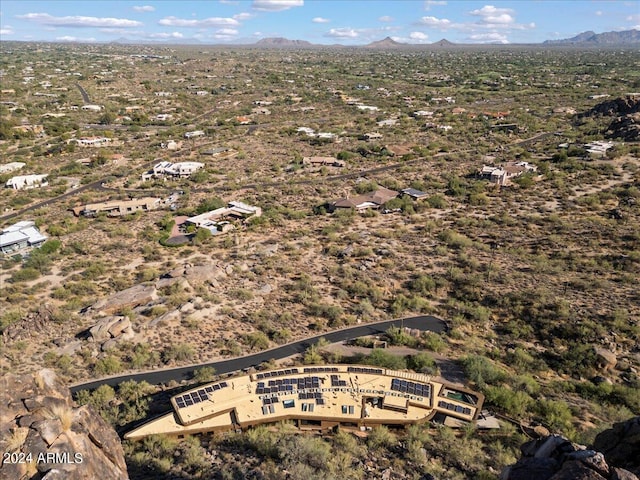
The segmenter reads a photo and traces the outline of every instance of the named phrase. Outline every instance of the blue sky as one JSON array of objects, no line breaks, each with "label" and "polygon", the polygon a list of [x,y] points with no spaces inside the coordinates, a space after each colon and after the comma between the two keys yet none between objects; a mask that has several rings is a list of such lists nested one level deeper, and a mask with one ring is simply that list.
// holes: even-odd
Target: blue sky
[{"label": "blue sky", "polygon": [[601,31],[640,29],[640,0],[496,0],[478,1],[456,0],[358,0],[273,0],[127,1],[113,0],[107,1],[3,0],[0,4],[0,39],[9,40],[102,42],[125,38],[133,42],[145,41],[215,44],[234,43],[251,43],[265,37],[282,37],[305,40],[319,44],[361,45],[389,36],[403,43],[431,43],[444,38],[456,43],[538,43],[547,39],[568,38],[586,30]]}]

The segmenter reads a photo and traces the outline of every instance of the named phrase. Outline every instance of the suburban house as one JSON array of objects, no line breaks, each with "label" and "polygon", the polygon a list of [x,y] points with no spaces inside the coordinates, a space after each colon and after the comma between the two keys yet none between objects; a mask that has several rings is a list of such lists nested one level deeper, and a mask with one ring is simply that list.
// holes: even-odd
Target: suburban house
[{"label": "suburban house", "polygon": [[0,234],[0,252],[6,255],[10,255],[20,253],[40,246],[46,241],[47,236],[43,235],[35,225],[35,221],[21,221],[2,230]]},{"label": "suburban house", "polygon": [[105,212],[110,217],[122,216],[134,213],[140,211],[150,211],[159,208],[162,202],[160,198],[150,197],[131,200],[118,200],[98,203],[75,207],[71,209],[76,216],[95,217],[100,213]]},{"label": "suburban house", "polygon": [[460,428],[476,422],[484,402],[483,394],[422,374],[363,365],[332,365],[323,365],[285,368],[258,372],[209,383],[178,394],[171,398],[172,410],[126,433],[124,438],[135,440],[158,434],[176,436],[242,429],[289,420],[300,429],[326,432],[338,427],[353,431],[359,431],[381,425],[401,427],[431,421],[455,428]]},{"label": "suburban house", "polygon": [[261,207],[252,206],[239,201],[231,201],[227,206],[197,215],[186,219],[184,224],[187,226],[193,225],[197,228],[204,228],[210,231],[213,235],[224,233],[234,228],[230,222],[234,220],[245,220],[252,217],[260,217],[262,213]]},{"label": "suburban house", "polygon": [[400,157],[411,154],[413,152],[410,147],[405,146],[401,145],[387,145],[386,144],[385,149],[389,152],[390,156],[395,156]]},{"label": "suburban house", "polygon": [[385,203],[398,196],[399,192],[382,187],[377,189],[377,190],[349,198],[343,198],[335,201],[330,205],[334,210],[340,208],[353,208],[359,212],[371,209],[378,209]]},{"label": "suburban house", "polygon": [[419,200],[428,196],[429,195],[425,192],[412,188],[408,188],[401,190],[401,194],[408,196],[414,200]]},{"label": "suburban house", "polygon": [[78,146],[85,147],[91,147],[95,148],[102,147],[111,143],[113,139],[106,137],[83,137],[78,139],[74,139]]},{"label": "suburban house", "polygon": [[595,156],[604,156],[608,150],[614,147],[614,142],[606,141],[595,141],[588,143],[584,146],[587,152]]},{"label": "suburban house", "polygon": [[104,107],[100,105],[87,104],[89,105],[83,105],[81,108],[83,109],[81,110],[98,112],[103,111]]},{"label": "suburban house", "polygon": [[145,181],[154,178],[170,177],[179,178],[187,178],[197,171],[204,167],[204,164],[199,162],[182,162],[174,163],[166,161],[158,162],[150,171],[142,174],[142,180]]},{"label": "suburban house", "polygon": [[195,130],[197,131],[186,132],[184,135],[185,138],[193,138],[200,137],[205,135],[205,132],[200,130]]},{"label": "suburban house", "polygon": [[313,157],[303,157],[303,165],[310,166],[321,166],[344,167],[346,162],[339,160],[334,157],[325,157],[315,156]]},{"label": "suburban house", "polygon": [[238,155],[238,151],[228,147],[219,147],[205,150],[199,152],[203,155],[209,155],[215,158],[221,157],[228,158],[232,158]]},{"label": "suburban house", "polygon": [[370,133],[365,133],[363,136],[364,139],[369,141],[374,140],[378,140],[383,138],[383,135],[377,132],[368,132]]},{"label": "suburban house", "polygon": [[173,140],[169,140],[166,142],[162,142],[160,146],[163,149],[165,149],[173,151],[177,150],[181,148],[183,143],[182,141],[177,142]]},{"label": "suburban house", "polygon": [[45,180],[48,178],[48,174],[37,174],[33,175],[15,176],[6,181],[5,188],[11,188],[15,190],[31,189],[36,188],[48,186],[48,182]]},{"label": "suburban house", "polygon": [[11,172],[22,169],[26,164],[22,162],[11,162],[9,163],[0,165],[0,174],[10,173]]},{"label": "suburban house", "polygon": [[537,172],[537,167],[527,162],[522,161],[520,162],[509,162],[502,166],[483,166],[479,173],[480,177],[489,179],[493,183],[502,186],[508,185],[513,178],[516,178],[528,172]]}]

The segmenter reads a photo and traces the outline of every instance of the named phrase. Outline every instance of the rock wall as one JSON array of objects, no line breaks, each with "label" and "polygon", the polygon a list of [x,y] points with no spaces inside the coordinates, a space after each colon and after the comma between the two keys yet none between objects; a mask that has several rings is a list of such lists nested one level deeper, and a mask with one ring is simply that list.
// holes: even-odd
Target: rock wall
[{"label": "rock wall", "polygon": [[123,449],[118,436],[111,426],[87,406],[76,407],[67,388],[58,384],[54,372],[46,369],[31,376],[6,375],[0,378],[0,450],[4,452],[0,472],[0,478],[13,479],[72,480],[81,479],[128,480],[128,476]]},{"label": "rock wall", "polygon": [[596,438],[593,449],[573,443],[559,435],[551,435],[522,444],[521,451],[522,455],[516,464],[506,467],[501,474],[500,480],[638,480],[637,474],[640,473],[640,416],[624,422],[615,424],[613,428],[600,433]]}]

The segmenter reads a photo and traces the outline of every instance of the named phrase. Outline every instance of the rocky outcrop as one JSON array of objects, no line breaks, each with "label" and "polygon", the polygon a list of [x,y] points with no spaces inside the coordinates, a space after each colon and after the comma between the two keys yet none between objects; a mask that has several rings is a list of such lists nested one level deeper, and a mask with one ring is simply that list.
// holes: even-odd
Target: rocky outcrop
[{"label": "rocky outcrop", "polygon": [[8,454],[0,467],[0,478],[15,479],[44,479],[49,480],[102,479],[127,480],[128,475],[121,443],[114,429],[87,406],[75,407],[69,391],[58,384],[54,372],[45,369],[32,376],[5,375],[0,380],[0,449]]},{"label": "rocky outcrop", "polygon": [[125,340],[131,340],[135,335],[130,319],[125,316],[112,316],[102,318],[93,326],[89,330],[89,339],[93,341],[101,344],[101,350],[105,351],[113,347],[119,342]]},{"label": "rocky outcrop", "polygon": [[613,429],[601,433],[596,439],[594,450],[574,443],[559,435],[553,435],[530,441],[522,445],[521,450],[522,456],[516,464],[506,467],[500,475],[500,480],[639,480],[636,474],[640,460],[640,417],[621,424],[616,424]]},{"label": "rocky outcrop", "polygon": [[37,311],[31,312],[15,323],[11,324],[1,333],[5,341],[17,341],[31,338],[41,336],[48,333],[54,333],[58,327],[53,320],[54,316],[54,311],[50,306],[45,304],[40,306]]},{"label": "rocky outcrop", "polygon": [[628,96],[606,101],[598,104],[589,110],[579,115],[578,118],[591,117],[615,117],[611,122],[604,133],[606,138],[616,139],[621,139],[625,141],[636,141],[640,140],[640,95],[626,95]]},{"label": "rocky outcrop", "polygon": [[618,98],[600,103],[596,105],[581,116],[585,116],[589,117],[596,116],[615,116],[615,117],[633,114],[640,113],[640,96],[633,95],[629,95],[623,98]]},{"label": "rocky outcrop", "polygon": [[186,264],[167,273],[159,282],[168,279],[183,279],[187,281],[189,285],[196,286],[207,284],[217,288],[219,285],[219,280],[227,276],[225,270],[215,264],[197,265]]},{"label": "rocky outcrop", "polygon": [[118,312],[125,308],[133,308],[151,303],[158,298],[157,292],[155,286],[149,285],[139,284],[116,293],[95,303],[91,308],[92,310],[112,314]]},{"label": "rocky outcrop", "polygon": [[608,463],[613,466],[628,469],[638,476],[640,476],[640,415],[627,421],[614,424],[612,428],[604,431],[597,435],[595,439],[593,448],[603,452]]}]

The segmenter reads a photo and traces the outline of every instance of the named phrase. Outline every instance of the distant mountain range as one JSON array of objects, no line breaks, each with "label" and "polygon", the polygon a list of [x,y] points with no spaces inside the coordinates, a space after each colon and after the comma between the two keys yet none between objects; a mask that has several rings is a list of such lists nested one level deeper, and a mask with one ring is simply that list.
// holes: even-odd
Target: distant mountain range
[{"label": "distant mountain range", "polygon": [[[261,39],[254,43],[248,38],[233,44],[218,44],[218,45],[277,48],[310,48],[314,47],[329,48],[347,48],[352,47],[372,49],[398,49],[409,48],[414,49],[423,48],[467,46],[482,47],[484,44],[469,44],[453,43],[446,39],[427,44],[414,44],[398,42],[390,37],[364,45],[354,46],[349,46],[338,44],[331,45],[315,44],[305,40],[294,40],[281,37],[271,37]],[[605,32],[598,34],[592,31],[586,31],[568,39],[547,40],[539,44],[526,44],[529,45],[562,46],[578,46],[582,47],[597,46],[628,45],[640,45],[640,30],[635,30]],[[125,38],[120,38],[109,43],[164,45],[205,45],[197,39],[173,39],[169,42],[132,40]]]},{"label": "distant mountain range", "polygon": [[614,31],[597,34],[592,31],[587,31],[571,38],[558,40],[547,40],[542,44],[551,45],[581,45],[585,46],[590,45],[617,45],[640,44],[640,30],[630,30],[626,31]]},{"label": "distant mountain range", "polygon": [[286,38],[280,37],[272,37],[268,38],[264,38],[255,43],[255,45],[260,46],[286,47],[293,47],[300,46],[304,47],[313,46],[313,44],[307,41],[303,40],[291,40]]}]

